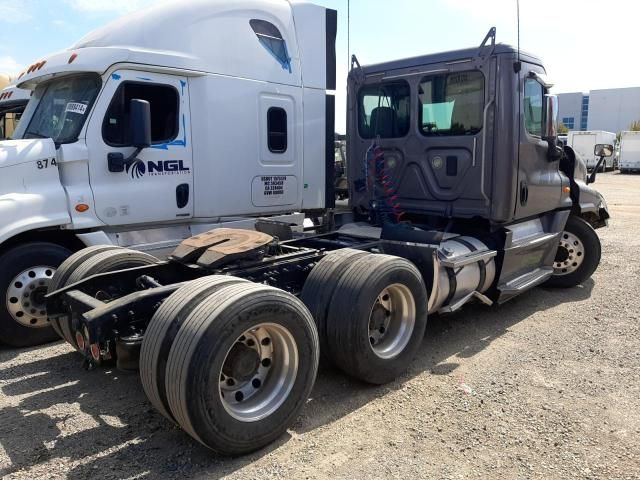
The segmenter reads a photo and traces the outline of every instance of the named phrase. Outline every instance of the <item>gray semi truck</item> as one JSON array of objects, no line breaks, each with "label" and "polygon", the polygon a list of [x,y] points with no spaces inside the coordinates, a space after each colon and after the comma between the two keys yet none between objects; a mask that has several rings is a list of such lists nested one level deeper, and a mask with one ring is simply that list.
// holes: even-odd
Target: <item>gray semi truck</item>
[{"label": "gray semi truck", "polygon": [[[327,97],[325,112],[324,165],[325,220],[306,233],[296,233],[288,224],[267,219],[257,222],[255,231],[220,228],[185,239],[166,260],[116,246],[94,246],[72,255],[55,271],[45,303],[53,328],[84,356],[87,367],[113,361],[121,368],[138,370],[149,401],[164,415],[209,448],[228,454],[241,454],[262,447],[280,436],[293,422],[313,388],[320,356],[356,379],[375,384],[390,382],[405,370],[420,347],[429,315],[454,311],[471,301],[490,305],[503,303],[538,285],[569,288],[588,279],[599,265],[601,248],[595,229],[606,226],[609,216],[604,198],[587,184],[586,168],[570,149],[557,147],[556,104],[541,59],[496,42],[492,30],[480,47],[366,66],[354,64],[348,79],[348,148],[349,213],[333,214],[333,102]],[[314,65],[326,64],[326,89],[335,84],[335,13],[328,9],[325,16],[314,16],[323,38]],[[151,146],[149,103],[132,97],[129,122],[131,145],[138,154]],[[300,129],[311,128],[318,136],[317,123],[277,121],[272,137],[281,150],[295,138],[307,138]],[[290,178],[278,178],[275,166],[268,186],[274,196]],[[598,145],[600,160],[611,153],[611,146]],[[267,121],[278,111],[266,108]],[[250,165],[253,159],[237,159]]]}]

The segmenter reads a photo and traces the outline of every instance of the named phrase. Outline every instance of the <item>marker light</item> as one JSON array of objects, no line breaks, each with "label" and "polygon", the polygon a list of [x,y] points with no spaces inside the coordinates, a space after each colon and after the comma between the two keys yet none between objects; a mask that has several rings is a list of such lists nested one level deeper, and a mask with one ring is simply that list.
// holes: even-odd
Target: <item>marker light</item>
[{"label": "marker light", "polygon": [[88,211],[90,207],[89,206],[89,205],[82,203],[75,205],[75,210],[80,213],[82,213]]}]

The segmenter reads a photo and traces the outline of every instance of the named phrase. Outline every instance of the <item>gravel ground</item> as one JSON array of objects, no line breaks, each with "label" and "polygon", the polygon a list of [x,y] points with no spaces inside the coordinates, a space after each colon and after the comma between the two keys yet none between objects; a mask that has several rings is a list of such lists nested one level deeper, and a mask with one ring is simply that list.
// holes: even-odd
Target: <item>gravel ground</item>
[{"label": "gravel ground", "polygon": [[562,291],[538,288],[499,308],[468,307],[456,314],[431,318],[424,344],[410,371],[391,385],[372,387],[351,380],[336,371],[321,370],[314,392],[298,421],[279,442],[252,455],[231,459],[212,454],[155,413],[146,399],[136,375],[112,371],[83,372],[78,355],[63,343],[27,350],[0,350],[0,474],[5,478],[220,478],[455,478],[640,478],[640,350],[639,346],[640,236],[640,176],[609,174],[599,175],[597,187],[606,194],[613,218],[608,229],[599,230],[603,244],[603,261],[592,280],[577,288]]}]

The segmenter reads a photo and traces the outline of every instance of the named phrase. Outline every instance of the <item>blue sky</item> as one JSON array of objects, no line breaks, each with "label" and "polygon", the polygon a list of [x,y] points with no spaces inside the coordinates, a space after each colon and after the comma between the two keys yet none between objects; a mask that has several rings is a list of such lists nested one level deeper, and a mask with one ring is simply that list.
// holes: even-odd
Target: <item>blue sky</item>
[{"label": "blue sky", "polygon": [[[582,91],[601,88],[640,86],[640,66],[628,56],[631,47],[636,45],[637,21],[640,7],[627,0],[521,0],[521,47],[543,58],[549,75],[556,83],[555,92]],[[434,52],[478,45],[491,26],[496,26],[498,42],[516,44],[516,0],[351,0],[351,49],[363,64]],[[93,29],[132,11],[158,2],[158,0],[0,0],[0,72],[17,73],[20,69],[47,54],[65,48]],[[344,89],[347,67],[347,0],[315,0],[315,2],[338,10],[339,14],[337,111],[337,129],[344,132]]]}]

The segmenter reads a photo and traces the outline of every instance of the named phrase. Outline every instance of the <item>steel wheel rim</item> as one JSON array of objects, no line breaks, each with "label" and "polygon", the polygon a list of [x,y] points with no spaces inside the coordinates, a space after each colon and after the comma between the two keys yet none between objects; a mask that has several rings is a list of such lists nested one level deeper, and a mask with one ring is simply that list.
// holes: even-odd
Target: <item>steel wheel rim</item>
[{"label": "steel wheel rim", "polygon": [[[263,323],[251,328],[238,337],[227,353],[219,377],[219,394],[221,402],[228,414],[237,420],[244,422],[255,422],[267,417],[273,413],[285,402],[295,383],[297,375],[299,359],[297,344],[290,331],[281,325],[273,323]],[[247,368],[255,362],[254,369]]]},{"label": "steel wheel rim", "polygon": [[371,310],[369,318],[369,342],[375,355],[383,359],[391,359],[401,354],[405,349],[411,338],[415,326],[416,308],[414,297],[408,287],[401,284],[392,284],[381,291],[377,297]]},{"label": "steel wheel rim", "polygon": [[13,319],[21,325],[31,328],[40,328],[49,326],[44,296],[55,272],[55,268],[47,266],[37,266],[25,270],[16,276],[9,285],[6,295],[6,303],[7,309]]},{"label": "steel wheel rim", "polygon": [[583,263],[585,255],[585,249],[582,241],[577,236],[570,232],[564,231],[561,237],[560,242],[554,263],[554,275],[558,276],[562,276],[570,274],[576,271]]}]

